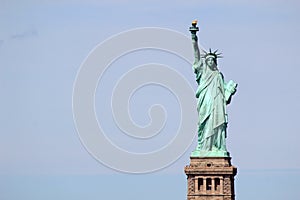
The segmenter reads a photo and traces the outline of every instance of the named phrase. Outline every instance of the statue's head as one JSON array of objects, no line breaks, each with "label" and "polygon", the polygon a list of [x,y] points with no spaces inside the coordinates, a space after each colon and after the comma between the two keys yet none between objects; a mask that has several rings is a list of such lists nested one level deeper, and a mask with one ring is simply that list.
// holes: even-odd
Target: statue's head
[{"label": "statue's head", "polygon": [[216,67],[217,65],[217,58],[213,56],[207,56],[205,59],[206,64],[212,69]]},{"label": "statue's head", "polygon": [[212,53],[211,49],[209,49],[209,52],[205,52],[204,50],[205,54],[203,56],[205,60],[205,62],[207,65],[209,67],[214,70],[217,69],[217,59],[221,57],[221,55],[220,57],[221,53],[217,53],[218,50],[217,50],[213,52]]}]

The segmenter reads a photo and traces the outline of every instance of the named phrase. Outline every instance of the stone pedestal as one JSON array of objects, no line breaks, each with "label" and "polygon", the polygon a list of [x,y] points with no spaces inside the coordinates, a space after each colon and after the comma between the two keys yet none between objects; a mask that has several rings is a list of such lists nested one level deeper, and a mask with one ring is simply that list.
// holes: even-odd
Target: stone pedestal
[{"label": "stone pedestal", "polygon": [[185,167],[185,172],[187,176],[187,186],[188,184],[187,193],[187,200],[235,200],[234,187],[234,177],[237,172],[237,168],[231,165],[231,157],[190,157],[190,165]]}]

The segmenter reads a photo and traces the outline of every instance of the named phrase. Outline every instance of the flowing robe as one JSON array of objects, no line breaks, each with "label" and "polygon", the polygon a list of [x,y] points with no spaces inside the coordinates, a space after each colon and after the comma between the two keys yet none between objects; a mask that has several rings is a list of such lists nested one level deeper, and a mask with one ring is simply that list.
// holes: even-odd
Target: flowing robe
[{"label": "flowing robe", "polygon": [[196,93],[198,100],[197,106],[199,122],[198,123],[198,145],[197,149],[201,151],[226,151],[226,146],[225,142],[227,122],[226,106],[226,102],[223,75],[216,69],[210,69],[205,62],[199,60],[199,62],[195,62],[193,67],[196,74],[196,79],[198,86]]}]

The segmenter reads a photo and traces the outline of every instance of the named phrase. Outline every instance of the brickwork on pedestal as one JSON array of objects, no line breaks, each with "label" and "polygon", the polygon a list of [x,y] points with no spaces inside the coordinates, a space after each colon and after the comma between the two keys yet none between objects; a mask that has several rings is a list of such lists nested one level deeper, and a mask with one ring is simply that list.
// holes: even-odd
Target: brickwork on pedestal
[{"label": "brickwork on pedestal", "polygon": [[185,167],[185,172],[187,176],[187,200],[235,200],[234,187],[234,177],[237,172],[237,168],[231,165],[231,157],[190,157],[190,165]]}]

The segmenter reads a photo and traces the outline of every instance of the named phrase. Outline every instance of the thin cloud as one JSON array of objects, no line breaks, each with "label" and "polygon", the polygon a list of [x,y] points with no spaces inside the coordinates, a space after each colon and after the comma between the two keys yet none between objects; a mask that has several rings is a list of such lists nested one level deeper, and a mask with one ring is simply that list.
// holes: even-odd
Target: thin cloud
[{"label": "thin cloud", "polygon": [[14,34],[9,37],[12,39],[23,39],[32,37],[36,37],[38,35],[38,31],[33,29],[32,30],[28,30],[23,32]]}]

